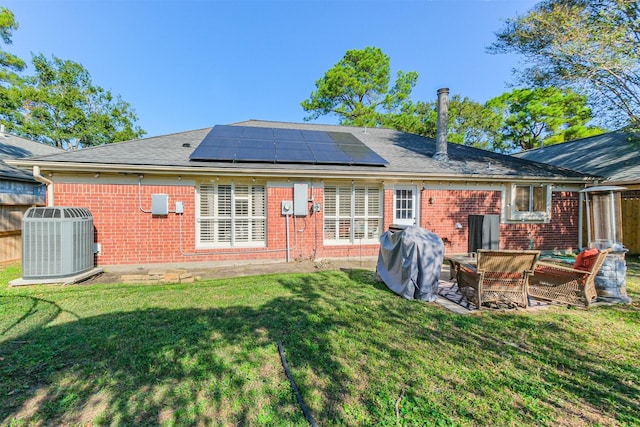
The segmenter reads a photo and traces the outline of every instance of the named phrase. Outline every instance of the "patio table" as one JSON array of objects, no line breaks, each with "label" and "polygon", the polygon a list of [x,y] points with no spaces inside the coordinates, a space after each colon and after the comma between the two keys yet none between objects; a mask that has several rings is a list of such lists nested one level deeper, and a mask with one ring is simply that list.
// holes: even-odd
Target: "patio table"
[{"label": "patio table", "polygon": [[445,255],[444,259],[449,263],[450,267],[450,275],[449,279],[451,280],[456,277],[456,273],[460,265],[463,264],[474,267],[475,268],[477,260],[474,252],[471,257],[469,254],[459,254]]}]

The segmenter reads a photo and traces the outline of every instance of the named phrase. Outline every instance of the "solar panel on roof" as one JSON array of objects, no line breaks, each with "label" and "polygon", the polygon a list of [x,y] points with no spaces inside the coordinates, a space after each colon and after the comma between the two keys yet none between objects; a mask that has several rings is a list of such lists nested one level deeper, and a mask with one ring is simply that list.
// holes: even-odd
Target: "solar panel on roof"
[{"label": "solar panel on roof", "polygon": [[236,151],[235,156],[235,160],[242,159],[242,161],[273,162],[275,151],[273,145],[269,146],[266,145],[262,147],[255,147],[250,144],[246,145],[240,143],[240,144]]},{"label": "solar panel on roof", "polygon": [[216,138],[214,142],[213,138],[205,145],[206,137],[191,155],[189,160],[209,160],[214,159],[224,161],[235,161],[235,156],[239,142],[237,139],[225,138]]},{"label": "solar panel on roof", "polygon": [[294,141],[298,140],[298,141],[302,140],[301,130],[289,129],[282,129],[274,128],[273,131],[274,139],[278,141],[289,141],[293,140]]},{"label": "solar panel on roof", "polygon": [[209,161],[288,163],[359,165],[384,166],[389,163],[350,133],[256,127],[219,125],[214,127],[190,156],[190,160]]},{"label": "solar panel on roof", "polygon": [[334,141],[330,135],[326,132],[304,130],[306,131],[301,131],[302,136],[305,141],[310,142],[320,142],[333,143]]},{"label": "solar panel on roof", "polygon": [[255,139],[242,139],[238,141],[239,147],[247,149],[257,149],[270,148],[272,151],[274,148],[274,141],[266,141]]},{"label": "solar panel on roof", "polygon": [[283,163],[316,163],[310,160],[315,158],[307,145],[298,143],[290,144],[290,140],[285,142],[280,142],[276,143],[276,157],[278,162]]},{"label": "solar panel on roof", "polygon": [[229,137],[240,138],[242,135],[244,130],[243,127],[229,126],[216,126],[210,131],[210,135],[221,137]]},{"label": "solar panel on roof", "polygon": [[353,164],[351,157],[345,153],[341,151],[329,150],[314,150],[314,154],[316,163],[324,163],[345,164],[349,165]]},{"label": "solar panel on roof", "polygon": [[269,140],[273,141],[274,137],[273,136],[273,129],[269,128],[253,127],[243,127],[242,126],[243,130],[242,139],[248,139]]}]

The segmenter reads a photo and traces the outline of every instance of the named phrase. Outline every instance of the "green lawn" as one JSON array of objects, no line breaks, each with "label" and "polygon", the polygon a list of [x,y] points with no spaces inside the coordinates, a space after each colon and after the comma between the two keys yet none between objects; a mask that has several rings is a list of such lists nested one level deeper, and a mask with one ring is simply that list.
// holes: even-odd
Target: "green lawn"
[{"label": "green lawn", "polygon": [[0,425],[307,425],[279,360],[277,342],[282,341],[294,379],[318,425],[439,426],[520,425],[640,425],[640,264],[630,264],[627,287],[634,304],[597,306],[588,310],[557,307],[541,312],[507,311],[460,316],[432,303],[403,300],[375,281],[371,271],[359,270],[235,278],[176,285],[84,285],[8,288],[7,281],[20,276],[19,266],[0,269]]}]

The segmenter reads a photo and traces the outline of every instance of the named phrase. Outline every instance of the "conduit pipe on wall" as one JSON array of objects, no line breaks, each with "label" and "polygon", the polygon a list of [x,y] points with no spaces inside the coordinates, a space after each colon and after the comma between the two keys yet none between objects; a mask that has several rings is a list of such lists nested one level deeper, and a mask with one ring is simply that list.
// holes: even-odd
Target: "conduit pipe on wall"
[{"label": "conduit pipe on wall", "polygon": [[315,201],[314,197],[314,182],[315,181],[311,180],[311,197],[310,199],[312,203],[311,215],[312,214],[314,218],[314,243],[313,260],[315,260],[317,255],[318,245],[318,233],[317,212],[313,209],[313,205]]},{"label": "conduit pipe on wall", "polygon": [[139,208],[141,212],[146,213],[152,213],[152,211],[148,211],[143,209],[142,206],[141,186],[143,175],[139,175],[138,178],[138,194]]},{"label": "conduit pipe on wall", "polygon": [[[290,214],[286,214],[286,262],[290,262],[290,237],[289,218]],[[295,227],[294,225],[294,229],[295,231]]]},{"label": "conduit pipe on wall", "polygon": [[54,206],[54,192],[53,181],[48,179],[41,175],[40,167],[34,164],[33,169],[33,176],[35,180],[46,185],[47,193],[46,200],[47,198],[47,206]]},{"label": "conduit pipe on wall", "polygon": [[[188,253],[183,251],[183,241],[182,218],[183,214],[179,214],[179,251],[182,256],[196,256],[219,255],[233,255],[244,254],[263,253],[286,252],[287,256],[287,262],[289,262],[289,255],[291,250],[295,250],[298,245],[298,238],[296,233],[295,235],[295,243],[293,247],[290,247],[287,235],[287,241],[286,248],[282,249],[273,249],[251,250],[219,251],[221,250],[202,252],[196,252]],[[294,229],[296,228],[296,219],[293,215]],[[288,214],[287,216],[287,228],[288,226]]]}]

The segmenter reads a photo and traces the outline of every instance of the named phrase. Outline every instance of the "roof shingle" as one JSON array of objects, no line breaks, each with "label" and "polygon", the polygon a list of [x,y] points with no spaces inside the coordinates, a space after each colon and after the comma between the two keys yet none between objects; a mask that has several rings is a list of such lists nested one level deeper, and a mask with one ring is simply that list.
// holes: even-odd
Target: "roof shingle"
[{"label": "roof shingle", "polygon": [[25,158],[29,157],[46,155],[63,152],[61,149],[24,138],[5,133],[0,133],[0,177],[6,179],[22,181],[34,181],[32,174],[28,171],[23,170],[6,164],[5,160]]},{"label": "roof shingle", "polygon": [[[305,164],[304,169],[311,175],[320,175],[324,172],[348,172],[355,176],[364,173],[415,175],[417,179],[429,177],[467,176],[471,179],[505,176],[517,178],[530,177],[540,178],[586,180],[588,176],[578,172],[452,143],[448,143],[449,161],[444,163],[432,159],[436,143],[434,139],[383,128],[366,128],[305,123],[306,124],[249,120],[234,125],[295,129],[302,129],[350,133],[390,163],[386,166],[312,165]],[[84,164],[119,166],[140,166],[141,171],[145,168],[200,168],[226,170],[251,170],[262,171],[290,169],[300,169],[300,165],[265,163],[237,163],[210,161],[190,161],[189,156],[212,128],[190,131],[88,148],[76,151],[40,156],[30,160],[37,163]]]},{"label": "roof shingle", "polygon": [[606,178],[608,183],[640,182],[640,142],[630,134],[617,131],[563,143],[547,146],[540,149],[531,150],[515,154],[516,157],[574,170],[587,174]]}]

